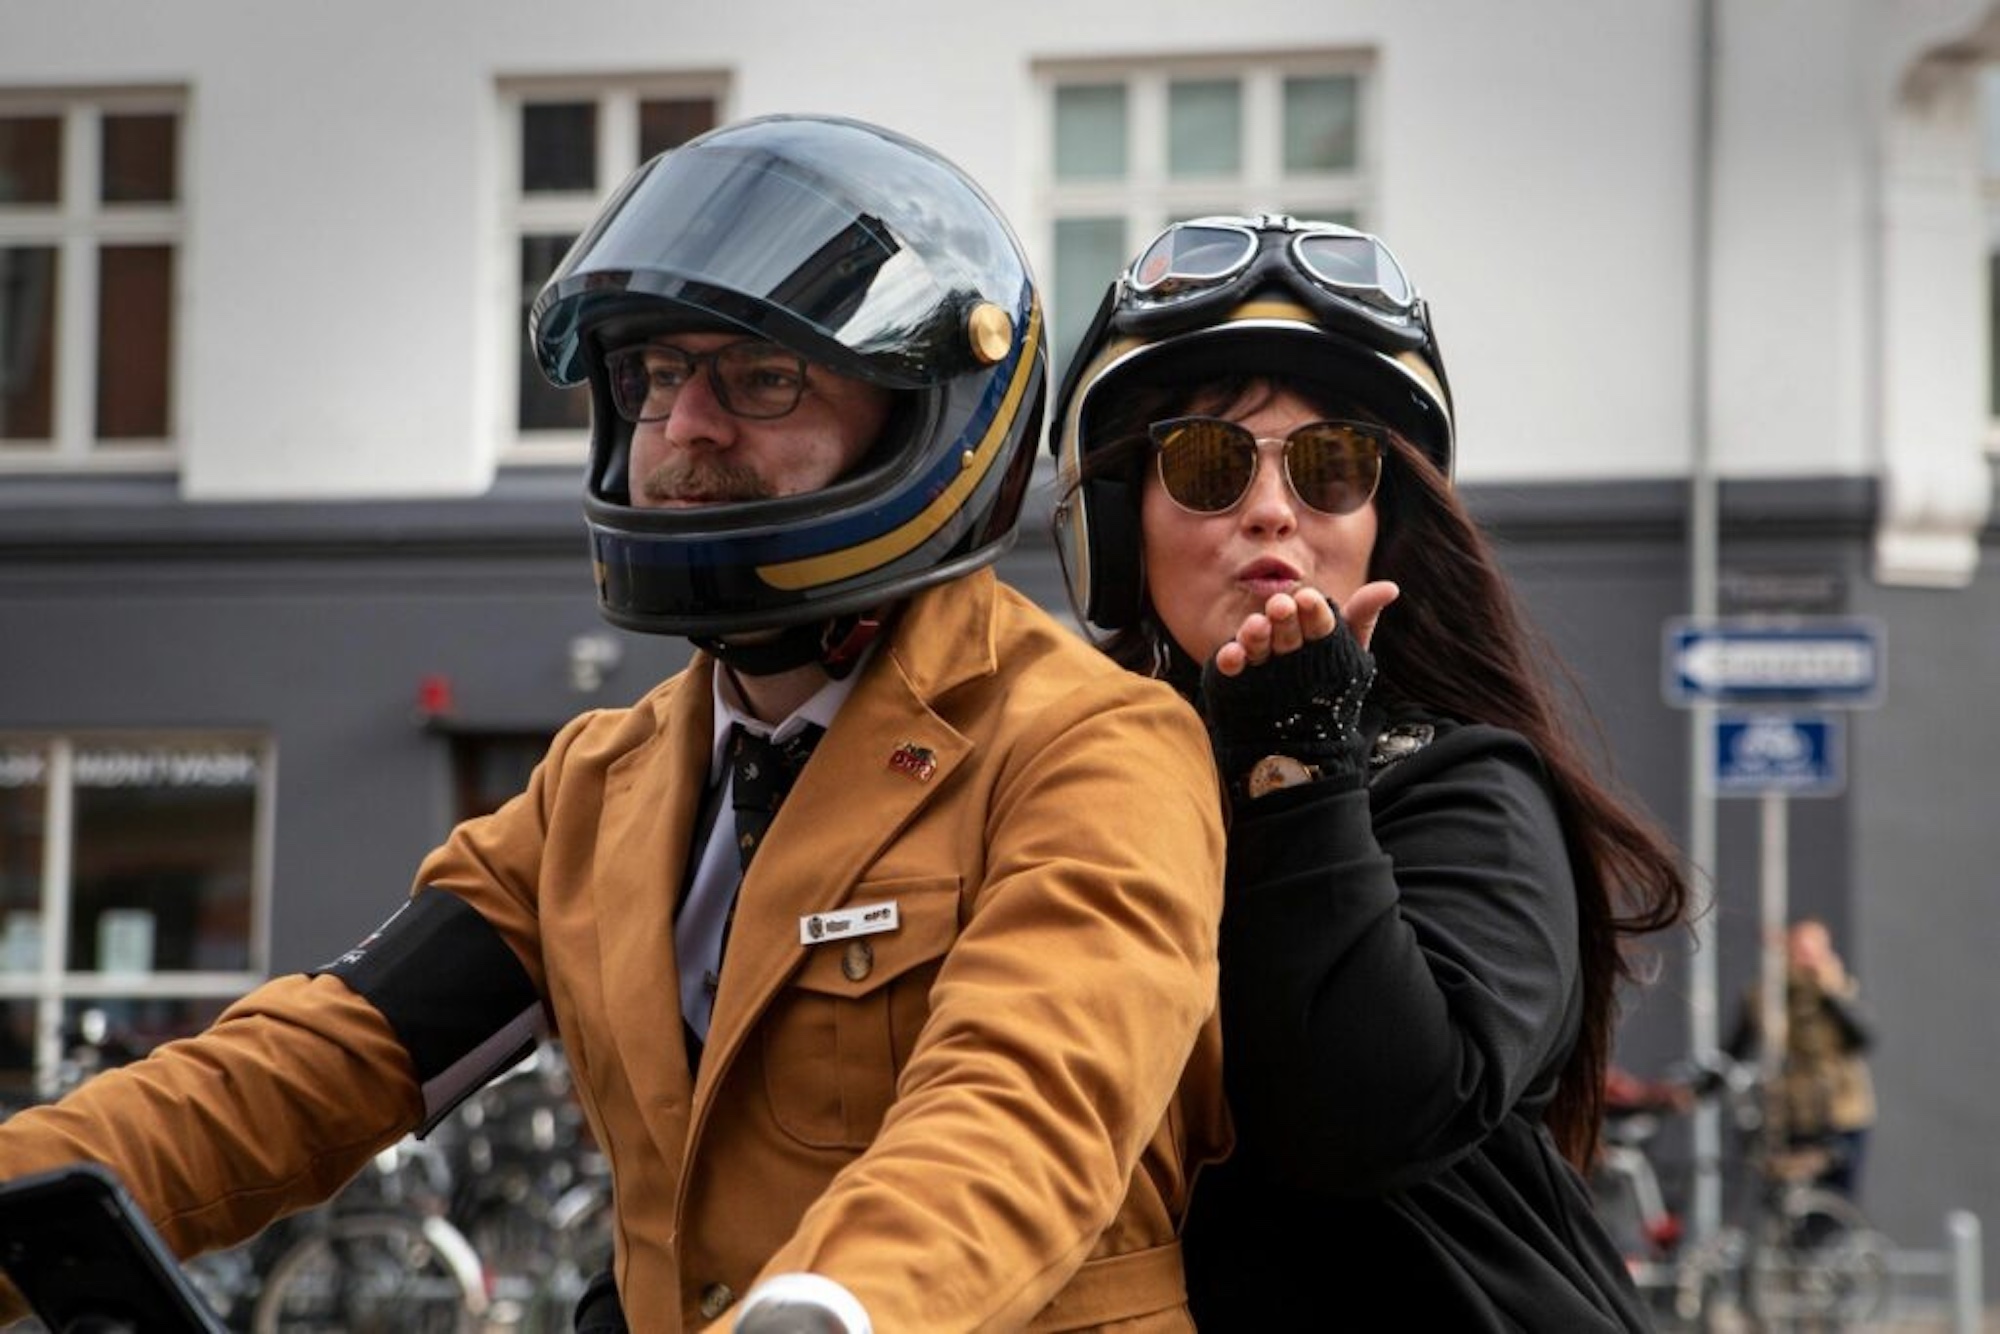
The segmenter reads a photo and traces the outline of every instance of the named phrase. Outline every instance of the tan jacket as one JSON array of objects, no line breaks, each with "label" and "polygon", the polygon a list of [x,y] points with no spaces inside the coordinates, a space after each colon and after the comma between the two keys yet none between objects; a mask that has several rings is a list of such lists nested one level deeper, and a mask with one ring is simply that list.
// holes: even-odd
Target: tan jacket
[{"label": "tan jacket", "polygon": [[[672,919],[711,744],[710,678],[705,658],[628,709],[587,714],[561,731],[526,793],[492,816],[463,826],[422,865],[417,881],[461,894],[502,931],[541,988],[616,1181],[619,1290],[635,1331],[700,1329],[763,1274],[811,1269],[854,1290],[881,1331],[1064,1329],[1188,1330],[1175,1239],[1194,1169],[1226,1142],[1213,1001],[1223,853],[1215,777],[1198,720],[1167,688],[1122,672],[984,571],[916,596],[898,620],[787,800],[743,885],[699,1081],[690,1081],[680,1030]],[[211,1034],[86,1087],[69,1105],[0,1127],[0,1174],[83,1155],[112,1162],[183,1251],[245,1236],[277,1212],[322,1195],[418,1118],[408,1061],[375,1011],[331,977],[275,981],[236,1006]],[[801,943],[802,921],[828,909],[896,903],[900,928],[853,943]]]}]

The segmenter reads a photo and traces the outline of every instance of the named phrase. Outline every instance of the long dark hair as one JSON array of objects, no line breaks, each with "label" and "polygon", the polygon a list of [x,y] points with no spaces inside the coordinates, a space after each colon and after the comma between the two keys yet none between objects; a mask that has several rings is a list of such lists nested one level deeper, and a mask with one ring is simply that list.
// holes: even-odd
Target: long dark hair
[{"label": "long dark hair", "polygon": [[[1408,595],[1393,605],[1371,647],[1379,667],[1374,697],[1388,708],[1415,707],[1455,719],[1509,728],[1528,739],[1545,764],[1563,827],[1577,895],[1584,1006],[1580,1032],[1545,1118],[1560,1149],[1581,1168],[1595,1157],[1620,984],[1638,979],[1640,966],[1628,943],[1683,921],[1689,907],[1687,882],[1676,849],[1639,803],[1600,776],[1578,738],[1583,729],[1602,738],[1577,679],[1523,611],[1489,541],[1445,477],[1420,449],[1393,432],[1376,501],[1379,528],[1368,577],[1395,581]],[[1134,388],[1108,409],[1084,465],[1088,474],[1121,473],[1136,481],[1151,452],[1145,426],[1152,421],[1193,411],[1252,411],[1286,389],[1332,418],[1357,415],[1310,384],[1260,377],[1228,377],[1199,384]],[[1175,651],[1147,598],[1139,625],[1106,638],[1104,651],[1132,669],[1161,675]]]}]

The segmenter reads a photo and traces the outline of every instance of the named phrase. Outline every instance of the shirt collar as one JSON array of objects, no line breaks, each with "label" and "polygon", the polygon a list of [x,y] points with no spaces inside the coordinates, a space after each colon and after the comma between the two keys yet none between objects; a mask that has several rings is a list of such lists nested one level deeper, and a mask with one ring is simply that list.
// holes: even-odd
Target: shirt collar
[{"label": "shirt collar", "polygon": [[851,693],[873,651],[872,645],[855,669],[838,680],[829,679],[819,690],[774,727],[751,716],[743,709],[732,675],[719,661],[712,674],[713,716],[714,727],[709,774],[710,786],[720,781],[726,759],[727,745],[733,726],[739,725],[756,735],[781,743],[802,732],[809,723],[828,729],[840,708]]}]

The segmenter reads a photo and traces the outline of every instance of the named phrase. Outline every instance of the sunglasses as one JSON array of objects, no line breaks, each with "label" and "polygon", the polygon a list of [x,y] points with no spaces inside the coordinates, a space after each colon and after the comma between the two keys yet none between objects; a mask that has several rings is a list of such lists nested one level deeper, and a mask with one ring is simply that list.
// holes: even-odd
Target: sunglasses
[{"label": "sunglasses", "polygon": [[1358,511],[1372,499],[1379,483],[1389,435],[1381,428],[1360,422],[1314,421],[1295,428],[1282,439],[1261,439],[1241,423],[1210,416],[1189,416],[1151,423],[1147,432],[1156,448],[1157,472],[1167,496],[1184,511],[1207,516],[1225,514],[1241,503],[1255,480],[1263,445],[1280,445],[1286,481],[1294,496],[1308,509],[1324,515],[1346,515]]},{"label": "sunglasses", "polygon": [[661,420],[670,415],[682,389],[706,366],[709,387],[725,411],[746,419],[767,420],[785,416],[797,407],[806,384],[806,363],[804,357],[769,342],[744,339],[698,355],[670,345],[647,343],[608,351],[604,358],[615,408],[625,420],[635,423]]}]

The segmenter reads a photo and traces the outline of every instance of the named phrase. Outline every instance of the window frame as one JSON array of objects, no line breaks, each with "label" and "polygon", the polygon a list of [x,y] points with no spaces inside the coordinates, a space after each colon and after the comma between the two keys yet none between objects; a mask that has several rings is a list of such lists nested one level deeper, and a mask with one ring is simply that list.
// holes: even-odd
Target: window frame
[{"label": "window frame", "polygon": [[[1381,153],[1380,75],[1376,53],[1363,48],[1332,48],[1295,53],[1245,52],[1176,57],[1043,61],[1034,66],[1036,166],[1034,224],[1039,271],[1055,279],[1057,223],[1065,219],[1122,217],[1125,231],[1123,252],[1127,257],[1174,218],[1212,212],[1288,211],[1297,216],[1348,215],[1363,228],[1377,226]],[[1351,77],[1357,81],[1357,163],[1352,170],[1287,174],[1283,164],[1283,91],[1286,78]],[[1242,89],[1242,169],[1234,175],[1173,178],[1168,169],[1169,88],[1174,81],[1235,81]],[[1055,178],[1056,93],[1065,86],[1119,83],[1127,90],[1127,172],[1120,180],[1069,182]],[[1061,293],[1045,289],[1051,329],[1059,327]],[[1085,294],[1093,309],[1103,289]]]},{"label": "window frame", "polygon": [[[276,739],[265,733],[229,730],[124,729],[57,732],[24,730],[0,732],[0,749],[41,749],[46,755],[42,833],[39,965],[31,974],[0,970],[0,1001],[25,1001],[35,1004],[34,1078],[37,1088],[53,1093],[64,1057],[63,1028],[65,1009],[71,1002],[97,1000],[234,1000],[267,980],[270,973],[277,753]],[[239,750],[256,753],[257,761],[251,833],[247,968],[242,971],[171,970],[136,973],[68,968],[70,922],[75,893],[76,759],[78,750],[110,747],[138,749]]]},{"label": "window frame", "polygon": [[[54,204],[0,204],[0,247],[46,245],[57,250],[52,435],[46,443],[22,440],[0,442],[0,474],[64,472],[169,472],[178,469],[183,407],[191,360],[183,317],[187,308],[189,101],[186,90],[175,85],[126,88],[0,91],[0,115],[55,115],[63,121],[59,200]],[[101,439],[97,435],[99,252],[106,245],[164,245],[175,256],[169,293],[168,418],[162,437]],[[158,203],[106,202],[101,199],[103,123],[107,115],[166,114],[175,117],[177,181],[173,200]]]},{"label": "window frame", "polygon": [[1988,344],[1983,362],[1986,369],[1984,446],[1988,456],[2000,460],[2000,279],[1995,276],[2000,267],[2000,62],[1988,62],[1980,72],[1978,83],[1978,105],[1980,185],[1983,197],[1986,237],[1981,276]]},{"label": "window frame", "polygon": [[[527,335],[519,316],[522,239],[528,235],[583,232],[605,200],[640,163],[641,103],[654,99],[711,99],[718,127],[730,118],[730,84],[726,72],[705,70],[671,73],[514,77],[499,80],[497,91],[502,136],[498,166],[501,223],[495,244],[500,317],[494,321],[496,332],[494,355],[501,392],[499,458],[501,465],[581,465],[588,455],[588,434],[570,429],[523,430],[519,423],[523,340]],[[595,169],[596,189],[529,195],[524,192],[521,172],[526,106],[553,101],[592,102],[599,114]]]}]

